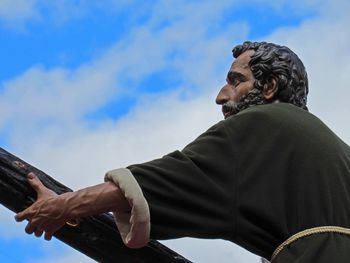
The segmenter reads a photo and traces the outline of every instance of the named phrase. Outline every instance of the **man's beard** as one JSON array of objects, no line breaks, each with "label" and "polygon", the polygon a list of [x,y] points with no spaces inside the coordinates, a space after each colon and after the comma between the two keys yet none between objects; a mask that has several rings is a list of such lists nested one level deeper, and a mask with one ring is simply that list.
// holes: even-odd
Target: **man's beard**
[{"label": "man's beard", "polygon": [[250,106],[266,104],[266,101],[262,93],[262,91],[256,88],[254,88],[250,91],[246,94],[247,95],[242,96],[239,102],[228,101],[222,105],[222,110],[225,117],[226,118],[230,116],[234,115],[241,111],[250,107]]}]

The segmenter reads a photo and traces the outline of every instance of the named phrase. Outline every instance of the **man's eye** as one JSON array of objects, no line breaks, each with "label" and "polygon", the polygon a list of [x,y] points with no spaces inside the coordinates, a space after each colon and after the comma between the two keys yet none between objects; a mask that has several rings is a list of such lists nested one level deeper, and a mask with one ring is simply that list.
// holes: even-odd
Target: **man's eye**
[{"label": "man's eye", "polygon": [[237,81],[233,81],[233,86],[236,87],[241,83],[240,81],[236,80]]}]

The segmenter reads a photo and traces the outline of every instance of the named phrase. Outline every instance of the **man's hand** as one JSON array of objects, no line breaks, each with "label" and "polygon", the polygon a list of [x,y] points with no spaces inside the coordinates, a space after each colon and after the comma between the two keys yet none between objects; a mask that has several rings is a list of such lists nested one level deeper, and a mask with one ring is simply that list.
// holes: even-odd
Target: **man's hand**
[{"label": "man's hand", "polygon": [[121,212],[130,211],[131,207],[118,186],[111,182],[107,182],[93,186],[85,188],[75,192],[68,192],[61,195],[58,195],[44,186],[38,178],[32,173],[28,174],[29,183],[37,193],[37,200],[29,207],[15,216],[16,221],[22,221],[27,219],[29,222],[25,229],[28,234],[34,233],[38,238],[45,232],[44,239],[50,240],[53,234],[63,226],[67,222],[72,219],[78,219],[86,216],[90,216],[106,212],[117,211]]},{"label": "man's hand", "polygon": [[51,190],[45,187],[41,182],[38,177],[32,173],[28,173],[28,181],[29,183],[37,193],[37,200],[31,206],[19,213],[15,217],[16,221],[23,221],[25,218],[29,221],[25,229],[26,233],[30,234],[34,233],[36,237],[41,237],[44,232],[45,232],[44,238],[47,240],[51,240],[53,234],[65,224],[69,220],[67,210],[66,202],[64,196],[60,196]]}]

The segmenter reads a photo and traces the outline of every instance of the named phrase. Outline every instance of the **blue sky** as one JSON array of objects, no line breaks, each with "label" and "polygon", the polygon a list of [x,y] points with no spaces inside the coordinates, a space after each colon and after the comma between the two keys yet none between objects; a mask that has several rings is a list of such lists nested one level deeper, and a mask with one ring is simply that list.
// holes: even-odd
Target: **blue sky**
[{"label": "blue sky", "polygon": [[[350,35],[346,26],[350,22],[347,16],[350,7],[347,1],[308,0],[304,1],[250,1],[246,3],[235,1],[118,1],[114,0],[96,1],[84,1],[2,0],[0,4],[0,132],[1,146],[43,170],[72,188],[76,189],[101,182],[105,171],[130,164],[149,160],[176,149],[180,149],[221,118],[220,109],[214,102],[216,93],[224,82],[226,73],[232,61],[231,47],[246,40],[266,40],[289,46],[298,53],[306,65],[310,79],[310,110],[322,118],[349,144],[350,138],[350,126],[342,120],[350,108],[346,100],[349,66],[350,54],[348,50]],[[12,222],[13,214],[0,207],[0,262],[47,262],[47,257],[53,262],[90,262],[88,258],[84,257],[57,241],[47,242],[25,234],[23,225]],[[165,243],[194,262],[211,262],[219,258],[221,262],[259,262],[259,258],[227,242],[183,239]]]}]

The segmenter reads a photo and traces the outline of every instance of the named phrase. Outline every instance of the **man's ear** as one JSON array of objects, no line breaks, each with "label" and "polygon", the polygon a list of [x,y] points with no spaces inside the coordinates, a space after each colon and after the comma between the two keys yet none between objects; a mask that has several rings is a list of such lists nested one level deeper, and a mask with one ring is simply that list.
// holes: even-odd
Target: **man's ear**
[{"label": "man's ear", "polygon": [[268,80],[264,86],[263,91],[263,95],[266,101],[272,101],[278,91],[278,87],[277,82],[275,78],[272,77],[268,79]]}]

